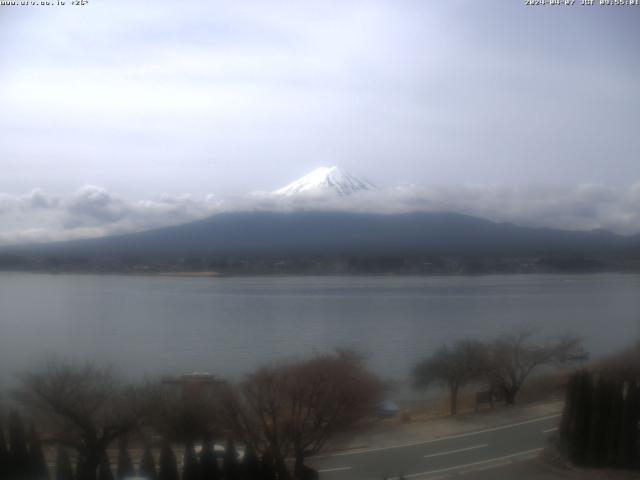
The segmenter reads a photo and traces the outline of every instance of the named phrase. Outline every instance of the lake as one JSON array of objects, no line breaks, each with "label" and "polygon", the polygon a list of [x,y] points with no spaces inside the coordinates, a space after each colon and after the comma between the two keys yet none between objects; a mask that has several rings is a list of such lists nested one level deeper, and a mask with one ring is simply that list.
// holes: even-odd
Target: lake
[{"label": "lake", "polygon": [[597,356],[631,344],[640,335],[640,275],[607,274],[587,275],[517,275],[426,277],[261,277],[187,278],[139,276],[0,273],[0,384],[12,384],[16,374],[52,354],[112,362],[131,375],[206,371],[235,379],[265,362],[305,355],[343,346],[356,347],[369,355],[369,366],[385,377],[404,380],[414,362],[447,341],[464,337],[487,338],[526,323],[534,324],[547,336],[570,332],[582,335],[591,354]]}]

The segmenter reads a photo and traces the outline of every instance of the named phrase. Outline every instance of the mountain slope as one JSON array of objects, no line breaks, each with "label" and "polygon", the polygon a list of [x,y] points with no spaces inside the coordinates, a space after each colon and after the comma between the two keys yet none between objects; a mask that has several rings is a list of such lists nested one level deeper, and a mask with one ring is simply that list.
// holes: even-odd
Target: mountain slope
[{"label": "mountain slope", "polygon": [[463,215],[447,213],[417,213],[389,215],[336,212],[301,212],[285,213],[263,212],[245,212],[220,214],[197,222],[133,234],[51,244],[4,248],[0,252],[39,255],[66,255],[96,257],[121,256],[162,257],[175,257],[199,255],[214,256],[229,256],[372,255],[483,255],[506,256],[583,255],[610,255],[640,245],[640,239],[596,232],[581,232],[518,227],[510,224],[502,224]]}]

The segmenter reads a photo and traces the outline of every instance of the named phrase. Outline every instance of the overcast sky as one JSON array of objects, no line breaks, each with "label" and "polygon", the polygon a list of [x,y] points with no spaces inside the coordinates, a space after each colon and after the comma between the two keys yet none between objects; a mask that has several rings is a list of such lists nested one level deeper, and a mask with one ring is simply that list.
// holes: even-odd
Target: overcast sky
[{"label": "overcast sky", "polygon": [[[190,219],[216,210],[222,197],[274,189],[322,165],[338,165],[385,188],[408,182],[425,188],[428,195],[447,191],[435,204],[448,208],[490,197],[482,206],[485,216],[536,224],[530,206],[542,193],[572,212],[566,199],[587,195],[590,203],[577,209],[589,221],[551,219],[547,223],[570,228],[610,227],[625,232],[640,231],[640,54],[640,7],[525,7],[523,1],[243,1],[196,1],[91,0],[85,7],[0,6],[0,240],[98,234]],[[514,201],[507,216],[499,200],[506,190]]]}]

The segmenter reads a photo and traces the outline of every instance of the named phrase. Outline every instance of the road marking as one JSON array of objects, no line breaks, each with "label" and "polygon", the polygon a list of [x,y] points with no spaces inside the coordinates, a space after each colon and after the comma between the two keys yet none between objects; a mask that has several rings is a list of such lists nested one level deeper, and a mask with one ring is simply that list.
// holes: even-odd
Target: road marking
[{"label": "road marking", "polygon": [[[515,457],[522,456],[535,453],[543,450],[543,448],[538,448],[499,457],[497,457],[476,462],[449,467],[428,471],[404,475],[404,478],[414,478],[428,475],[462,469],[475,466],[503,460]],[[390,480],[400,480],[396,477]]]},{"label": "road marking", "polygon": [[542,431],[542,433],[546,434],[547,433],[554,432],[558,430],[558,427],[554,427],[554,428],[547,429]]},{"label": "road marking", "polygon": [[343,456],[364,454],[368,453],[407,447],[428,444],[443,441],[471,436],[510,428],[542,421],[554,418],[560,417],[562,414],[554,414],[520,422],[481,430],[442,437],[430,440],[405,443],[384,447],[379,447],[341,452],[331,454],[316,456],[311,458],[323,458]]},{"label": "road marking", "polygon": [[337,468],[333,468],[318,470],[318,473],[326,473],[342,471],[346,471],[351,469],[353,467],[335,467]]},{"label": "road marking", "polygon": [[426,455],[424,455],[424,458],[430,458],[440,456],[457,453],[472,450],[481,448],[488,447],[488,444],[480,444],[482,445],[477,445],[444,452]]},{"label": "road marking", "polygon": [[497,463],[493,463],[489,465],[483,466],[476,469],[469,470],[468,472],[462,472],[463,474],[467,473],[465,474],[481,471],[485,471],[501,467],[508,466],[512,464],[512,462],[507,460],[502,462]]}]

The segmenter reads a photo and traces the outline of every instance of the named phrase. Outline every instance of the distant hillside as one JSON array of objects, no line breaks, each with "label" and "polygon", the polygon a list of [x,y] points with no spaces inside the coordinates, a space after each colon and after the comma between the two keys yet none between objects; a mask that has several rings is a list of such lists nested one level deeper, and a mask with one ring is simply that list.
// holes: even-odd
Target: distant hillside
[{"label": "distant hillside", "polygon": [[[170,265],[178,258],[275,258],[282,259],[301,258],[352,258],[351,264],[357,266],[362,258],[404,259],[451,256],[544,258],[560,265],[587,259],[615,258],[625,260],[629,257],[637,258],[640,247],[640,238],[619,236],[605,231],[583,232],[521,227],[450,213],[366,214],[318,211],[286,213],[260,212],[226,213],[183,225],[152,230],[139,233],[94,239],[25,246],[6,247],[0,250],[6,263],[12,258],[104,258],[136,258],[138,262],[163,259]],[[398,269],[398,260],[383,260],[381,269],[388,264],[391,270]],[[365,271],[369,264],[365,261]]]}]

